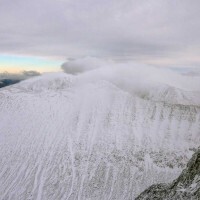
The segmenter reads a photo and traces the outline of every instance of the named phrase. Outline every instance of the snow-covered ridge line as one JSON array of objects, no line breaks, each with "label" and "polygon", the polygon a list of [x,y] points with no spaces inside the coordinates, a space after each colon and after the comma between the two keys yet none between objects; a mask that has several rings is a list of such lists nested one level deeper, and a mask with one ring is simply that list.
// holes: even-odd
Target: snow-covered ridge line
[{"label": "snow-covered ridge line", "polygon": [[[135,89],[135,85],[129,85],[132,83],[126,82],[122,82],[110,80],[104,77],[100,78],[101,79],[94,80],[90,78],[87,80],[84,73],[77,76],[70,75],[60,72],[58,73],[46,73],[41,76],[30,79],[22,82],[14,86],[16,88],[20,87],[30,91],[36,92],[40,92],[46,90],[54,90],[56,91],[62,89],[68,89],[68,87],[75,86],[75,88],[83,86],[89,84],[93,84],[104,81],[110,83],[108,84],[113,85],[118,88],[129,93],[134,96],[137,96],[141,98],[158,102],[163,102],[171,104],[188,105],[200,106],[200,91],[188,91],[170,86],[166,84],[158,83],[154,83],[148,86],[143,86],[148,83],[143,83]],[[8,89],[12,89],[12,87]]]}]

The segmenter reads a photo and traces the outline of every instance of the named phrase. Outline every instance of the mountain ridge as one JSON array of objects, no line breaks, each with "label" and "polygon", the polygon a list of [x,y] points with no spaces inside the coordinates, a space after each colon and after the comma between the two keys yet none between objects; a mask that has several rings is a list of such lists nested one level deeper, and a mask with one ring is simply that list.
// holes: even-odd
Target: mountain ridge
[{"label": "mountain ridge", "polygon": [[[200,110],[198,106],[176,105],[148,100],[133,95],[104,80],[82,84],[77,82],[78,77],[62,74],[57,74],[51,78],[47,75],[46,80],[43,76],[28,80],[1,90],[0,109],[0,151],[3,156],[0,161],[0,197],[8,199],[78,199],[133,199],[150,185],[160,182],[170,182],[178,176],[188,161],[193,152],[193,148],[198,147],[200,141],[199,134]],[[42,79],[44,83],[41,90],[37,81]],[[36,80],[37,87],[32,83]],[[50,86],[48,81],[50,78]]]}]

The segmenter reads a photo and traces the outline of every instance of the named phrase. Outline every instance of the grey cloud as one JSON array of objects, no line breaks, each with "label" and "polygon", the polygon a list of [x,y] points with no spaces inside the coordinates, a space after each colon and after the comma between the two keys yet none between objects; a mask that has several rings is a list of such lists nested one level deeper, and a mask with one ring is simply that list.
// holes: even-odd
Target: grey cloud
[{"label": "grey cloud", "polygon": [[84,57],[86,58],[74,59],[70,59],[66,62],[62,64],[61,69],[65,72],[69,74],[77,74],[92,70],[102,67],[104,67],[108,64],[107,63],[100,59],[92,57]]},{"label": "grey cloud", "polygon": [[38,76],[41,74],[39,72],[35,71],[23,71],[23,75],[26,77]]},{"label": "grey cloud", "polygon": [[53,56],[70,57],[90,56],[107,57],[129,56],[137,60],[138,57],[144,59],[150,58],[155,59],[160,59],[163,57],[176,60],[177,56],[181,59],[180,51],[183,55],[187,49],[191,49],[196,54],[200,53],[200,26],[199,15],[200,0],[194,0],[190,1],[186,0],[165,1],[131,0],[124,1],[118,0],[112,0],[108,1],[102,0],[38,0],[33,1],[27,0],[16,0],[15,3],[5,0],[0,1],[0,21],[1,25],[0,30],[0,53],[8,52],[13,53]]}]

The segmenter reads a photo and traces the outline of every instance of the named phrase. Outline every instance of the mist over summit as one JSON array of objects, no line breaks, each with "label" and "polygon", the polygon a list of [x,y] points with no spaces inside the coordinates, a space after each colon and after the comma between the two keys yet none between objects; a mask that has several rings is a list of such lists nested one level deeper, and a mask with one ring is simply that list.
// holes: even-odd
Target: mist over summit
[{"label": "mist over summit", "polygon": [[111,60],[102,59],[90,57],[86,57],[84,58],[71,60],[63,64],[62,67],[65,73],[75,75],[76,81],[75,85],[82,85],[90,83],[95,83],[103,80],[113,84],[117,87],[129,93],[134,96],[135,95],[147,99],[151,99],[157,101],[168,102],[176,104],[185,104],[198,105],[200,101],[200,77],[198,76],[195,77],[181,73],[181,69],[177,72],[176,70],[169,68],[153,67],[155,66],[145,65],[128,61],[123,63],[115,62]]}]

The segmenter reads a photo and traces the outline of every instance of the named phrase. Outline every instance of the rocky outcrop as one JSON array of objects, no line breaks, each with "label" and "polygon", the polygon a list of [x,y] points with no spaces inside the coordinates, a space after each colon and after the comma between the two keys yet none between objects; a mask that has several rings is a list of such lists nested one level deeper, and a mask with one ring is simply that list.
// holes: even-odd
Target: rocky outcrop
[{"label": "rocky outcrop", "polygon": [[175,200],[179,199],[186,200],[192,199],[193,200],[199,200],[200,198],[200,150],[199,148],[188,163],[186,168],[176,180],[171,184],[161,184],[153,185],[147,189],[136,198],[136,200],[153,200],[157,199],[162,200],[169,200],[167,199]]}]

